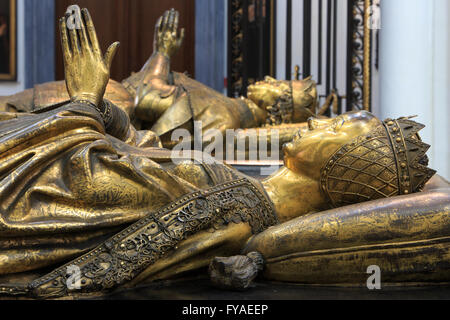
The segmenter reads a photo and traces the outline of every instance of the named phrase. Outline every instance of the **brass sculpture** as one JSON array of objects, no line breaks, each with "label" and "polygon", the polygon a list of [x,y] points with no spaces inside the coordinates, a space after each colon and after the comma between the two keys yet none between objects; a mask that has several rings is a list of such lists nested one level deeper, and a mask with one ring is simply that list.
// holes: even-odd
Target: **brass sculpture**
[{"label": "brass sculpture", "polygon": [[[184,37],[184,29],[178,30],[179,13],[173,9],[166,12],[157,22],[154,39],[154,52],[141,71],[132,75],[121,83],[111,80],[106,88],[105,99],[113,103],[128,114],[134,127],[138,129],[148,129],[156,133],[160,138],[164,147],[171,148],[179,142],[171,139],[173,131],[180,128],[188,129],[193,134],[193,121],[202,121],[204,144],[210,143],[211,137],[206,134],[209,129],[218,129],[224,133],[226,129],[256,128],[294,123],[303,123],[311,116],[316,115],[317,103],[316,84],[311,78],[291,81],[278,81],[270,77],[249,87],[248,98],[231,99],[181,73],[170,71],[170,60],[182,44]],[[66,103],[70,100],[65,83],[61,81],[38,85],[34,88],[12,96],[0,98],[0,110],[11,112],[31,112]],[[280,139],[280,145],[291,140],[293,136],[304,124],[293,126],[284,126]]]},{"label": "brass sculpture", "polygon": [[[244,252],[251,261],[247,266],[260,269],[265,265],[264,276],[273,280],[307,282],[312,269],[323,261],[305,253],[335,250],[343,262],[338,264],[341,273],[349,273],[348,282],[355,281],[350,267],[379,261],[370,251],[358,250],[365,254],[344,256],[353,247],[374,249],[377,245],[384,248],[378,259],[396,264],[389,269],[394,281],[418,281],[424,274],[413,263],[424,262],[434,275],[425,281],[448,281],[449,192],[448,188],[418,194],[435,172],[427,167],[426,146],[417,133],[423,126],[409,119],[381,121],[367,112],[350,113],[329,120],[309,119],[307,128],[285,147],[285,167],[261,183],[218,162],[195,162],[196,155],[174,165],[174,154],[159,147],[159,139],[152,132],[135,131],[125,111],[101,99],[108,80],[110,62],[117,45],[113,45],[104,59],[97,47],[96,33],[89,12],[84,8],[80,31],[68,30],[64,17],[60,20],[68,91],[71,95],[69,103],[32,113],[0,113],[0,206],[0,295],[51,298],[100,293],[145,282],[166,279],[206,267],[217,257],[232,256]],[[70,285],[68,269],[80,270],[79,286]],[[255,276],[255,272],[248,272],[228,283],[241,284]],[[315,272],[312,282],[321,283],[331,280],[326,272],[322,278]],[[429,254],[421,257],[419,248],[428,249]],[[405,263],[399,249],[410,258]],[[307,256],[306,265],[297,262]],[[76,64],[78,72],[71,72]]]}]

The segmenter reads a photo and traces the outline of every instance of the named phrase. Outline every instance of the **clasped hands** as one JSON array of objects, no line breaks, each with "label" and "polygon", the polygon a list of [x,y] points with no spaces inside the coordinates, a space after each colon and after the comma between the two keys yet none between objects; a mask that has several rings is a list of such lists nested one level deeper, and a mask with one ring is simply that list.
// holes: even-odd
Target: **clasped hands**
[{"label": "clasped hands", "polygon": [[65,76],[67,89],[72,102],[86,102],[94,105],[99,106],[102,101],[106,88],[110,78],[110,70],[112,62],[120,43],[116,42],[111,45],[104,56],[102,54],[93,22],[91,17],[87,9],[82,9],[80,14],[76,14],[77,23],[68,25],[67,21],[68,15],[60,19],[60,28],[65,70]]}]

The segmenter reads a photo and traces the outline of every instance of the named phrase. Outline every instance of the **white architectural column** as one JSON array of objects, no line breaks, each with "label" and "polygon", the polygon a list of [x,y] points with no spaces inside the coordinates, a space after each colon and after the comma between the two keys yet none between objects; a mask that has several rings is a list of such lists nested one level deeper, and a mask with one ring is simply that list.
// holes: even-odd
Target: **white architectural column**
[{"label": "white architectural column", "polygon": [[433,146],[429,152],[431,167],[437,170],[439,174],[450,179],[449,134],[450,108],[449,93],[450,89],[449,72],[450,49],[449,26],[450,4],[448,0],[385,0],[381,2],[382,16],[382,28],[380,34],[380,83],[381,99],[378,115],[382,118],[418,115],[417,121],[424,123],[427,127],[421,133],[423,140]]}]

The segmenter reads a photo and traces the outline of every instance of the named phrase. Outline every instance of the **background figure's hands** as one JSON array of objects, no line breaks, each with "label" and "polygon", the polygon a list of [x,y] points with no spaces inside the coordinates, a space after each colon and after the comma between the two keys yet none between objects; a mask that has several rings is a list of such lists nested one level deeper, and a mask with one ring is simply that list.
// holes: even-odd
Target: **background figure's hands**
[{"label": "background figure's hands", "polygon": [[116,53],[120,43],[116,42],[109,47],[104,57],[102,55],[94,25],[87,9],[83,9],[79,15],[81,22],[74,24],[81,27],[77,29],[74,25],[68,28],[67,17],[61,18],[60,24],[64,63],[67,89],[72,101],[87,101],[97,106],[101,103],[110,75],[110,70],[112,61]]},{"label": "background figure's hands", "polygon": [[170,11],[166,11],[163,16],[159,18],[157,22],[155,27],[154,46],[154,51],[162,54],[169,58],[172,57],[181,46],[183,42],[185,34],[185,28],[181,29],[180,35],[178,35],[179,16],[179,12],[172,9]]}]

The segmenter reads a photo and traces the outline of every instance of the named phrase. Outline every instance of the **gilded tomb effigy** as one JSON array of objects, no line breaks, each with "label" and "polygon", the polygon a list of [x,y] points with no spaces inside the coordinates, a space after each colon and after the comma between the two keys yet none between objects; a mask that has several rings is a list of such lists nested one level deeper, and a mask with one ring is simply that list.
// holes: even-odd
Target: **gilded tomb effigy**
[{"label": "gilded tomb effigy", "polygon": [[[247,176],[214,159],[205,160],[202,154],[195,153],[185,158],[161,147],[160,134],[136,129],[127,109],[116,105],[117,101],[106,99],[109,70],[119,43],[114,44],[102,55],[93,23],[88,11],[83,8],[80,29],[69,28],[64,17],[60,20],[68,99],[38,109],[0,113],[0,198],[0,293],[8,297],[54,298],[104,294],[112,290],[170,278],[194,271],[206,274],[208,266],[213,283],[226,288],[245,288],[259,274],[266,279],[310,284],[359,283],[367,265],[379,265],[383,270],[385,281],[396,283],[440,283],[449,281],[449,185],[429,168],[426,153],[429,147],[417,134],[424,126],[408,118],[380,120],[367,111],[347,113],[332,119],[309,118],[305,129],[298,133],[283,148],[285,166],[267,179],[260,181]],[[176,30],[176,14],[169,12],[162,18],[160,30]],[[79,283],[71,284],[69,270],[79,270]],[[168,111],[179,103],[167,103]]]}]

